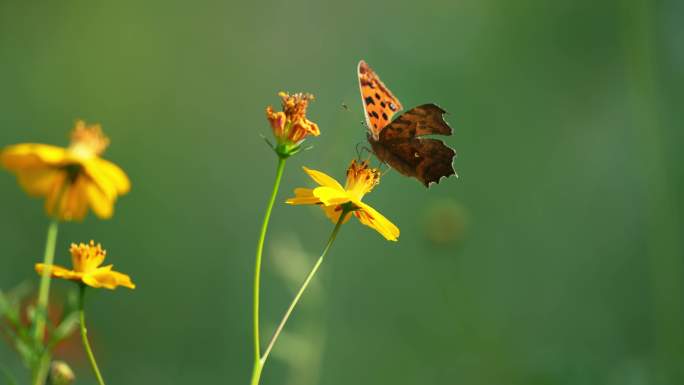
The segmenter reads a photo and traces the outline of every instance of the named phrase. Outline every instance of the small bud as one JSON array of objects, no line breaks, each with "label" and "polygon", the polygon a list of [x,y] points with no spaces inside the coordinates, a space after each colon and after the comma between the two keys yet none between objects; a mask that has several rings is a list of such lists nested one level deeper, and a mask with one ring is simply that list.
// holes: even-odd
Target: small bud
[{"label": "small bud", "polygon": [[75,376],[72,370],[66,362],[60,361],[53,361],[51,365],[49,379],[50,377],[50,384],[55,385],[69,385],[73,384],[75,380]]}]

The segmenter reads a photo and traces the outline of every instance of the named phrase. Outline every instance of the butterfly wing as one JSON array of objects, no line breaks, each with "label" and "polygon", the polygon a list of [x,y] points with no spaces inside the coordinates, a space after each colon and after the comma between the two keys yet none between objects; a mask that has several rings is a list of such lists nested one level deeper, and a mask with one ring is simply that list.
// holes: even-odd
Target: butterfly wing
[{"label": "butterfly wing", "polygon": [[371,142],[372,147],[377,156],[391,167],[406,176],[415,178],[422,183],[425,187],[429,187],[432,182],[438,183],[441,178],[456,174],[452,165],[452,161],[455,155],[455,151],[446,145],[440,140],[428,138],[412,138],[407,140],[399,140],[388,142]]},{"label": "butterfly wing", "polygon": [[454,150],[446,145],[441,140],[429,138],[422,138],[421,136],[434,134],[443,135],[452,135],[452,129],[443,118],[444,110],[433,104],[426,104],[414,108],[404,113],[385,127],[380,133],[378,141],[370,136],[369,140],[374,152],[379,159],[405,176],[414,177],[427,187],[433,182],[438,183],[441,178],[456,174],[451,163],[456,154]]},{"label": "butterfly wing", "polygon": [[396,139],[408,139],[413,137],[433,134],[442,135],[452,135],[452,129],[444,119],[443,115],[447,112],[435,104],[429,103],[414,108],[402,114],[381,130],[379,138],[384,141]]},{"label": "butterfly wing", "polygon": [[396,112],[400,111],[403,108],[400,102],[384,84],[373,70],[369,67],[365,61],[361,60],[358,65],[358,76],[361,96],[367,125],[373,138],[377,140],[383,128],[389,124]]}]

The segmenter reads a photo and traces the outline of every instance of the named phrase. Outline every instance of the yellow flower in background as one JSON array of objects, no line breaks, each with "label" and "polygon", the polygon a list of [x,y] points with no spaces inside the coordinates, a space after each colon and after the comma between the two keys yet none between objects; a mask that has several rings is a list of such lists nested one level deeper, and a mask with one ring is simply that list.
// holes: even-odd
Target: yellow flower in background
[{"label": "yellow flower in background", "polygon": [[295,197],[289,199],[285,202],[294,205],[320,205],[333,223],[337,223],[347,206],[349,212],[342,222],[346,222],[353,213],[361,223],[374,229],[388,240],[397,241],[400,231],[394,224],[370,206],[362,202],[364,195],[368,193],[379,183],[380,175],[379,169],[370,168],[367,161],[359,162],[353,160],[347,171],[347,178],[344,188],[334,179],[324,173],[304,167],[304,171],[320,186],[313,189],[303,188],[295,188]]},{"label": "yellow flower in background", "polygon": [[[98,242],[97,246],[92,239],[89,244],[81,243],[77,245],[72,243],[70,249],[72,259],[73,271],[63,267],[55,265],[50,265],[51,272],[51,276],[84,283],[89,286],[96,288],[114,289],[119,286],[123,286],[132,289],[136,288],[128,275],[118,272],[112,270],[113,265],[101,266],[106,256],[106,252]],[[35,267],[36,272],[41,276],[44,270],[48,265],[39,262]]]},{"label": "yellow flower in background", "polygon": [[299,93],[291,95],[281,91],[278,95],[282,98],[282,111],[274,112],[272,106],[266,107],[266,115],[278,144],[276,151],[281,155],[285,155],[289,156],[298,150],[301,143],[308,135],[317,136],[321,134],[317,124],[307,119],[306,114],[309,102],[315,98],[312,94]]},{"label": "yellow flower in background", "polygon": [[16,174],[20,185],[31,196],[46,197],[45,206],[47,214],[63,220],[83,220],[89,206],[98,217],[106,219],[113,215],[114,205],[118,196],[126,194],[130,189],[130,182],[123,170],[113,163],[99,157],[109,145],[109,140],[103,133],[99,124],[87,125],[84,121],[78,120],[71,134],[71,144],[66,148],[45,144],[27,143],[8,146],[0,154],[0,160],[4,167]]}]

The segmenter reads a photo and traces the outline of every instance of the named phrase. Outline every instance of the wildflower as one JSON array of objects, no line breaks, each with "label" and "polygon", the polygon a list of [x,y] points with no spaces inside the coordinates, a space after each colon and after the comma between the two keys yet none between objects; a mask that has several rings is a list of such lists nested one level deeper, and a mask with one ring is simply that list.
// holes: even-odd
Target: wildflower
[{"label": "wildflower", "polygon": [[370,206],[362,202],[364,195],[368,193],[379,183],[380,173],[378,169],[370,168],[367,161],[359,162],[353,160],[347,171],[347,178],[344,188],[333,178],[321,172],[304,167],[304,171],[320,186],[313,189],[299,188],[295,190],[295,197],[289,199],[285,202],[294,205],[320,205],[328,217],[332,222],[337,223],[344,211],[346,217],[341,219],[344,224],[352,215],[356,216],[361,223],[374,229],[388,240],[396,241],[400,233],[397,227],[381,214]]},{"label": "wildflower", "polygon": [[48,265],[41,263],[35,265],[36,272],[41,275],[46,267],[50,266],[51,276],[79,282],[95,288],[101,288],[114,289],[118,286],[123,286],[132,289],[136,288],[129,276],[112,270],[113,265],[100,266],[103,262],[106,256],[106,252],[98,242],[97,246],[92,239],[89,244],[81,243],[77,245],[72,243],[70,249],[72,259],[73,271],[63,267],[55,265]]},{"label": "wildflower", "polygon": [[103,133],[99,124],[87,125],[84,121],[78,120],[71,134],[71,144],[66,148],[44,144],[28,143],[18,144],[6,147],[0,154],[0,162],[9,170],[16,174],[20,185],[29,195],[45,197],[45,209],[48,215],[64,220],[82,220],[90,207],[99,218],[107,219],[113,215],[114,204],[118,196],[126,194],[130,189],[130,182],[126,174],[116,165],[99,157],[109,145],[109,140]]},{"label": "wildflower", "polygon": [[320,132],[317,124],[307,119],[306,112],[309,102],[315,98],[311,94],[299,93],[291,95],[281,91],[278,95],[282,98],[282,111],[274,112],[272,106],[266,107],[266,115],[278,144],[275,149],[279,156],[283,157],[287,157],[299,151],[302,141],[309,135],[318,136]]}]

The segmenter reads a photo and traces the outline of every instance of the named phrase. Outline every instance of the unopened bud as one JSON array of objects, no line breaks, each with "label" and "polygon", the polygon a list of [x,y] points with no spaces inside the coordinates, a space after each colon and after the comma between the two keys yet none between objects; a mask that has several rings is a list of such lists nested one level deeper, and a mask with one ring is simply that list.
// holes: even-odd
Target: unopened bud
[{"label": "unopened bud", "polygon": [[51,365],[50,372],[50,384],[55,385],[69,385],[74,384],[75,376],[72,370],[66,362],[60,361],[53,361]]}]

